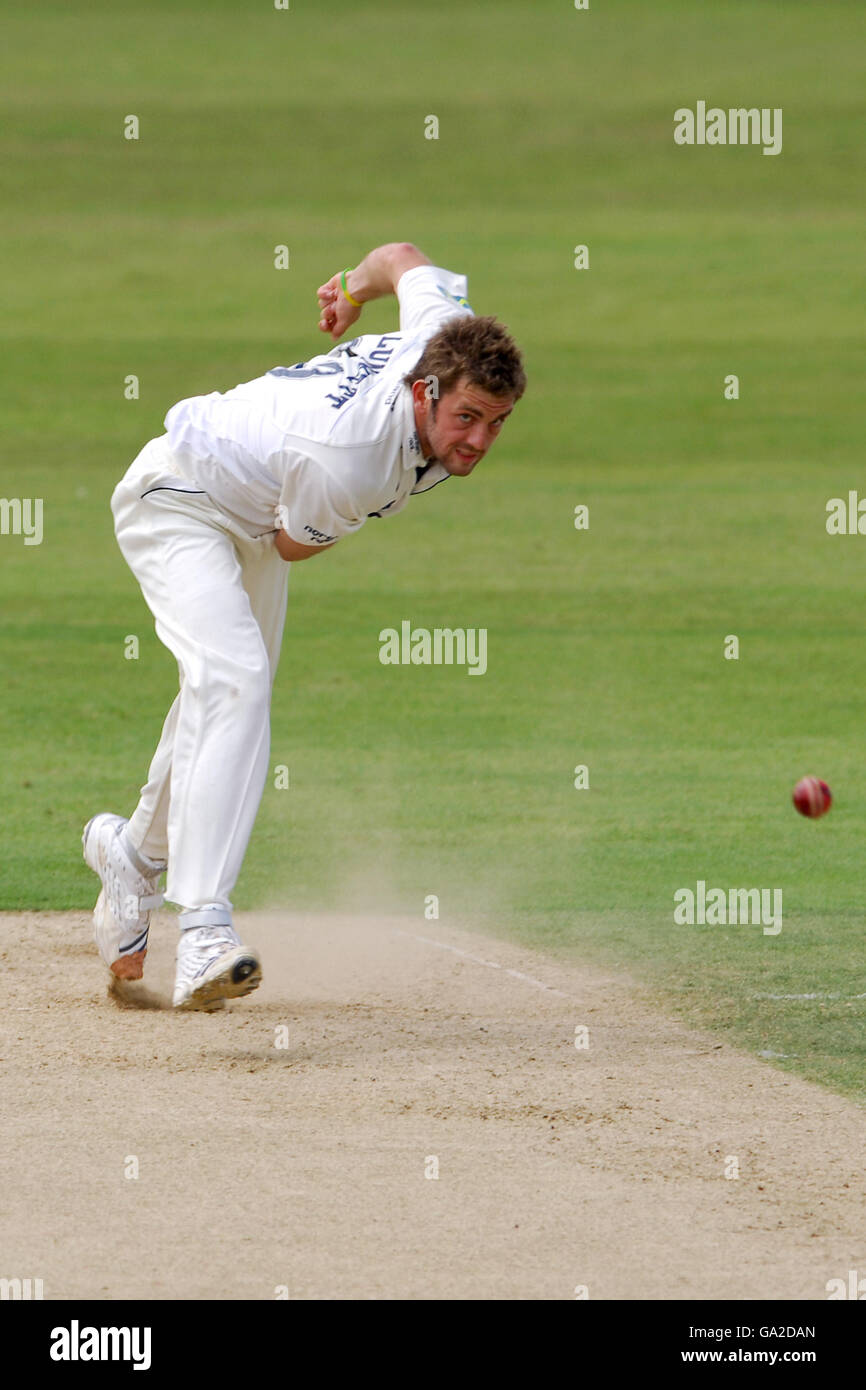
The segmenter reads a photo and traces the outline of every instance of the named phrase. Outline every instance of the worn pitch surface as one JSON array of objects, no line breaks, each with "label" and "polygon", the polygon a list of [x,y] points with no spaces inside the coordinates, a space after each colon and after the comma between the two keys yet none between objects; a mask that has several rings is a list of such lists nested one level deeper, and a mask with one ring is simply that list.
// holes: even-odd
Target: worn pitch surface
[{"label": "worn pitch surface", "polygon": [[243,938],[263,950],[266,977],[260,991],[217,1015],[177,1014],[169,1009],[175,928],[168,914],[154,923],[144,989],[134,1002],[111,997],[91,941],[89,913],[6,914],[3,925],[6,1002],[0,1017],[4,1210],[0,1223],[5,1277],[41,1277],[46,1298],[273,1298],[282,1286],[291,1298],[573,1298],[579,1285],[594,1299],[825,1298],[826,1281],[866,1265],[862,1222],[866,1117],[855,1105],[659,1015],[629,980],[561,962],[448,925],[416,919],[277,914],[239,916]]}]

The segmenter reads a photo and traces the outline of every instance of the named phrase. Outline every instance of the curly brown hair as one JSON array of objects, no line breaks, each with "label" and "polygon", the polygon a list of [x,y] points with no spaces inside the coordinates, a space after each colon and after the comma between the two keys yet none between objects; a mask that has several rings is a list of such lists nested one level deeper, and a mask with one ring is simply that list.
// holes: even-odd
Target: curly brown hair
[{"label": "curly brown hair", "polygon": [[452,390],[461,378],[466,377],[471,384],[495,396],[507,396],[519,401],[525,390],[526,380],[521,354],[505,326],[491,316],[458,315],[447,321],[427,343],[421,357],[413,369],[401,379],[410,387],[415,380],[435,378],[438,396]]}]

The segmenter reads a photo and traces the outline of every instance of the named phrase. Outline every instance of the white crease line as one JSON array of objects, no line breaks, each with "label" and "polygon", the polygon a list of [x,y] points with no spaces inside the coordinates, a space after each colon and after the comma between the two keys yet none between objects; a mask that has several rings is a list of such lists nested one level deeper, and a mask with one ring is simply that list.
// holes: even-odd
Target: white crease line
[{"label": "white crease line", "polygon": [[487,960],[444,942],[410,933],[394,928],[396,934],[446,950],[472,961],[492,969],[504,969],[506,974],[523,981],[533,986],[566,999],[572,998],[568,994],[552,986],[546,984],[520,971],[502,966],[496,962]]},{"label": "white crease line", "polygon": [[847,1002],[866,998],[866,993],[849,996],[843,996],[839,993],[821,993],[786,994],[760,993],[751,997],[758,1000],[796,1001],[823,999],[842,1000]]}]

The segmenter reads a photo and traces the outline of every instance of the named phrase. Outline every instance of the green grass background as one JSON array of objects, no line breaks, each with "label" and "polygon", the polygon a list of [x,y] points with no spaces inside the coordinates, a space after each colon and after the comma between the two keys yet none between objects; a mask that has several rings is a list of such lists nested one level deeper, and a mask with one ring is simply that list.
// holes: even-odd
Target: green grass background
[{"label": "green grass background", "polygon": [[[0,536],[0,678],[3,694],[1,907],[89,908],[95,884],[78,851],[81,824],[99,808],[132,812],[177,676],[114,540],[108,503],[113,486],[176,399],[240,382],[327,346],[316,330],[315,286],[383,240],[413,239],[438,263],[468,274],[474,309],[500,315],[525,349],[530,388],[493,452],[470,480],[453,482],[291,575],[289,616],[274,700],[272,762],[290,766],[290,791],[266,790],[235,906],[375,906],[422,914],[425,894],[438,894],[442,919],[469,921],[565,956],[624,966],[687,1017],[864,1100],[863,933],[865,538],[826,535],[826,500],[862,487],[864,126],[863,18],[854,2],[597,3],[583,13],[562,2],[320,4],[179,0],[124,6],[80,1],[5,12],[0,89],[0,227],[3,267],[0,495],[44,498],[44,544]],[[489,672],[380,666],[377,633],[407,617],[416,625],[488,628]],[[672,112],[697,103],[784,108],[784,149],[676,147]],[[702,878],[717,886],[782,887],[784,928],[675,926],[673,892]],[[811,824],[792,812],[789,789],[807,771],[827,778],[837,799],[829,817]],[[395,303],[365,309],[365,332],[395,327]],[[575,764],[590,766],[590,790],[572,788]],[[590,530],[574,531],[575,504],[590,506]],[[589,244],[590,270],[572,268],[576,244]],[[290,246],[290,270],[272,268],[277,243]],[[738,373],[740,400],[723,399],[723,378]],[[722,659],[726,634],[740,637],[739,661]],[[121,138],[128,113],[142,123],[137,143]],[[141,400],[123,399],[128,373],[140,376]],[[140,660],[122,658],[128,633],[140,636]],[[758,995],[812,993],[816,1001],[770,1001]],[[424,140],[426,115],[439,116],[439,140]]]}]

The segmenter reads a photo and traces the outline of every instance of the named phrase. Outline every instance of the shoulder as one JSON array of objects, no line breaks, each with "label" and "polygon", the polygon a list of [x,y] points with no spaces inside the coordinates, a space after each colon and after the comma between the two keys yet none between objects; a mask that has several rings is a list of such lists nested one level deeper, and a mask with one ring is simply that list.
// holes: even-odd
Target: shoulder
[{"label": "shoulder", "polygon": [[473,310],[468,300],[468,289],[466,277],[442,267],[423,265],[407,270],[398,283],[396,290],[400,306],[400,328],[406,333],[424,331],[431,336],[450,318],[458,314],[472,314]]}]

